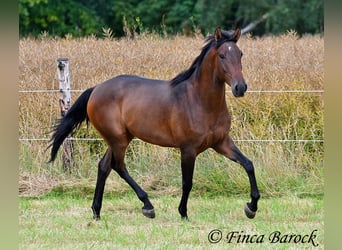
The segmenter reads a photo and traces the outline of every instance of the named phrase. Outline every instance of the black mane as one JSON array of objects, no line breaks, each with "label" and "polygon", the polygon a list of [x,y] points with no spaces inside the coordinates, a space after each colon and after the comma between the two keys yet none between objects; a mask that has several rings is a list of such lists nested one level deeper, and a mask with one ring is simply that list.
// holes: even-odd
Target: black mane
[{"label": "black mane", "polygon": [[234,30],[226,31],[222,30],[222,38],[216,41],[214,35],[212,35],[208,36],[205,40],[206,44],[204,45],[200,54],[193,62],[190,67],[186,70],[180,73],[170,81],[171,85],[172,86],[176,86],[180,83],[190,78],[197,68],[201,68],[200,67],[207,52],[213,47],[219,48],[223,43],[228,42],[232,42],[230,41],[237,42],[234,38]]}]

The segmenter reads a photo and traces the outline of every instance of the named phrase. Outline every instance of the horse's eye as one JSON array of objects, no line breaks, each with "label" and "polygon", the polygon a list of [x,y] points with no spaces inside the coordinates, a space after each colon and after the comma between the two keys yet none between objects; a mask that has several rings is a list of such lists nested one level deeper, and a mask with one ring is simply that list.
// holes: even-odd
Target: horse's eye
[{"label": "horse's eye", "polygon": [[241,58],[243,56],[243,52],[241,52]]},{"label": "horse's eye", "polygon": [[225,59],[225,55],[223,54],[219,54],[219,56],[221,59]]}]

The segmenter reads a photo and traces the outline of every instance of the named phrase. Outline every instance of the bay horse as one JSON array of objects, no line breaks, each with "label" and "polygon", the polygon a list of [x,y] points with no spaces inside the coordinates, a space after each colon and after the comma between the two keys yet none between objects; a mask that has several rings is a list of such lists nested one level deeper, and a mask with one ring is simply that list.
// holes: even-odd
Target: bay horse
[{"label": "bay horse", "polygon": [[72,106],[65,116],[55,126],[50,145],[51,149],[50,162],[54,161],[58,150],[65,138],[76,129],[85,120],[93,125],[102,137],[108,146],[107,150],[98,165],[98,171],[95,191],[92,206],[93,216],[96,220],[100,219],[100,212],[102,205],[103,195],[106,179],[113,168],[131,187],[143,203],[142,212],[146,217],[155,218],[155,212],[146,192],[138,185],[128,172],[124,160],[126,148],[135,136],[146,142],[166,147],[179,148],[181,154],[182,194],[178,210],[182,218],[188,219],[187,206],[189,194],[192,188],[194,167],[197,155],[210,148],[243,166],[249,178],[251,202],[246,203],[244,211],[248,218],[254,218],[257,210],[257,204],[260,196],[255,176],[253,163],[241,153],[229,135],[231,120],[227,107],[225,95],[225,82],[229,85],[234,97],[243,97],[248,87],[243,77],[241,62],[242,53],[236,44],[242,34],[240,29],[226,31],[217,28],[213,35],[208,36],[200,54],[193,62],[189,69],[185,70],[169,81],[150,79],[132,75],[120,75],[84,91]]}]

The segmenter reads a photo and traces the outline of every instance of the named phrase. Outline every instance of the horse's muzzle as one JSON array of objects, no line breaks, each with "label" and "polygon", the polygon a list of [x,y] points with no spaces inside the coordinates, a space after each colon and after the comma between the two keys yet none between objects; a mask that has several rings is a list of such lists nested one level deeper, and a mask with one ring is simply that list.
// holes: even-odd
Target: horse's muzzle
[{"label": "horse's muzzle", "polygon": [[232,92],[235,97],[243,97],[245,92],[247,91],[247,84],[243,81],[234,81],[233,83],[232,81],[231,88]]}]

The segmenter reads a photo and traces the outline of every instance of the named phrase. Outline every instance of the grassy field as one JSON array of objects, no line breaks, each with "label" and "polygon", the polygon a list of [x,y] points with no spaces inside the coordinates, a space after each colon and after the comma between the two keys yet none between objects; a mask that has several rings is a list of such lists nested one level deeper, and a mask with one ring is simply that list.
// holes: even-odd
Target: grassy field
[{"label": "grassy field", "polygon": [[[323,200],[308,198],[299,199],[294,196],[264,199],[260,200],[260,209],[255,219],[251,220],[246,218],[243,211],[243,207],[246,200],[240,197],[226,197],[222,196],[210,197],[191,196],[189,202],[189,221],[182,221],[177,211],[179,197],[164,195],[152,196],[151,200],[156,208],[156,218],[152,220],[144,217],[141,213],[141,204],[132,193],[121,195],[107,194],[104,201],[101,221],[93,221],[90,207],[91,201],[91,195],[68,190],[61,194],[58,190],[40,198],[20,198],[20,211],[19,224],[21,229],[19,233],[20,249],[315,249],[324,249],[323,206]],[[226,235],[236,230],[240,235],[258,235],[259,239],[264,235],[262,243],[243,243],[242,238],[232,238],[229,243]],[[215,244],[208,241],[209,232],[218,228],[222,233],[222,240]],[[274,238],[274,244],[269,241],[275,231],[280,231],[282,237],[287,237],[287,243],[282,242],[278,242]],[[304,243],[288,242],[291,234],[302,235]],[[308,242],[308,237],[303,236],[312,234],[316,235],[312,241]],[[219,236],[213,232],[212,240],[218,240]]]},{"label": "grassy field", "polygon": [[[186,37],[180,36],[164,39],[150,33],[134,40],[124,39],[116,40],[91,37],[78,39],[42,37],[38,39],[25,38],[19,41],[19,90],[58,90],[57,69],[57,57],[69,57],[72,89],[80,91],[119,74],[135,74],[157,79],[170,79],[187,68],[199,53],[203,43],[203,37]],[[54,92],[42,93],[24,93],[19,93],[19,138],[28,139],[20,141],[19,148],[20,174],[19,178],[21,194],[38,194],[47,190],[54,184],[77,179],[88,179],[93,180],[96,176],[96,166],[105,149],[104,141],[77,141],[74,145],[74,167],[71,175],[65,174],[59,156],[55,164],[46,164],[50,154],[46,149],[48,141],[39,141],[29,139],[49,139],[51,127],[59,116],[58,93]],[[297,37],[293,32],[282,36],[258,38],[242,37],[238,43],[244,54],[242,61],[244,75],[250,90],[323,90],[323,72],[324,47],[323,38],[318,36]],[[323,93],[247,93],[244,98],[234,98],[227,87],[227,104],[232,116],[232,138],[241,140],[268,139],[280,140],[323,139]],[[263,196],[274,196],[296,193],[302,196],[323,194],[323,142],[278,142],[237,142],[238,146],[254,163]],[[149,145],[135,140],[128,149],[126,160],[128,167],[138,182],[156,189],[169,190],[179,187],[179,151],[172,149],[167,149]],[[203,191],[211,190],[216,195],[228,190],[235,194],[240,193],[244,194],[248,188],[244,172],[233,163],[218,156],[211,150],[201,155],[196,164],[196,177]],[[85,124],[74,137],[89,138],[99,138],[99,134],[91,127],[87,129]],[[80,93],[73,91],[71,100],[75,100]]]},{"label": "grassy field", "polygon": [[[50,154],[46,149],[49,141],[36,139],[49,139],[51,127],[59,116],[58,92],[25,93],[26,90],[58,90],[57,69],[57,57],[69,57],[70,67],[72,90],[83,90],[119,74],[134,74],[152,78],[170,79],[187,68],[199,53],[203,43],[203,38],[177,36],[164,39],[152,34],[145,34],[135,39],[99,39],[92,37],[76,39],[42,37],[38,39],[25,38],[19,41],[19,91],[19,123],[19,143],[20,249],[71,249],[149,248],[218,249],[251,249],[249,244],[208,243],[208,233],[218,227],[226,234],[234,230],[268,235],[273,232],[310,234],[316,228],[319,248],[323,247],[323,199],[324,193],[323,142],[294,142],[290,140],[323,140],[323,112],[324,106],[322,93],[257,93],[250,90],[274,90],[278,91],[297,90],[323,90],[324,39],[319,36],[305,36],[300,38],[291,32],[285,35],[274,37],[252,38],[244,35],[237,44],[244,53],[242,61],[244,74],[249,90],[244,98],[235,99],[227,88],[226,96],[229,110],[232,116],[232,138],[242,140],[257,140],[272,139],[277,141],[238,141],[237,145],[254,163],[261,196],[259,212],[254,220],[248,220],[243,213],[243,206],[249,198],[249,183],[244,170],[238,165],[209,150],[201,154],[196,161],[193,190],[190,195],[189,208],[190,223],[181,221],[177,212],[181,189],[180,156],[178,150],[158,147],[134,140],[127,150],[126,162],[131,175],[149,194],[156,208],[157,218],[153,220],[145,219],[140,213],[141,205],[128,186],[116,175],[111,175],[107,182],[103,213],[103,219],[99,222],[92,221],[90,207],[97,171],[96,166],[106,147],[103,141],[74,141],[73,169],[64,173],[60,156],[54,164],[46,164]],[[252,249],[283,249],[312,248],[309,244],[265,244],[253,244]],[[90,138],[100,138],[95,129],[83,126],[73,137]],[[72,92],[72,101],[81,93]]]}]

